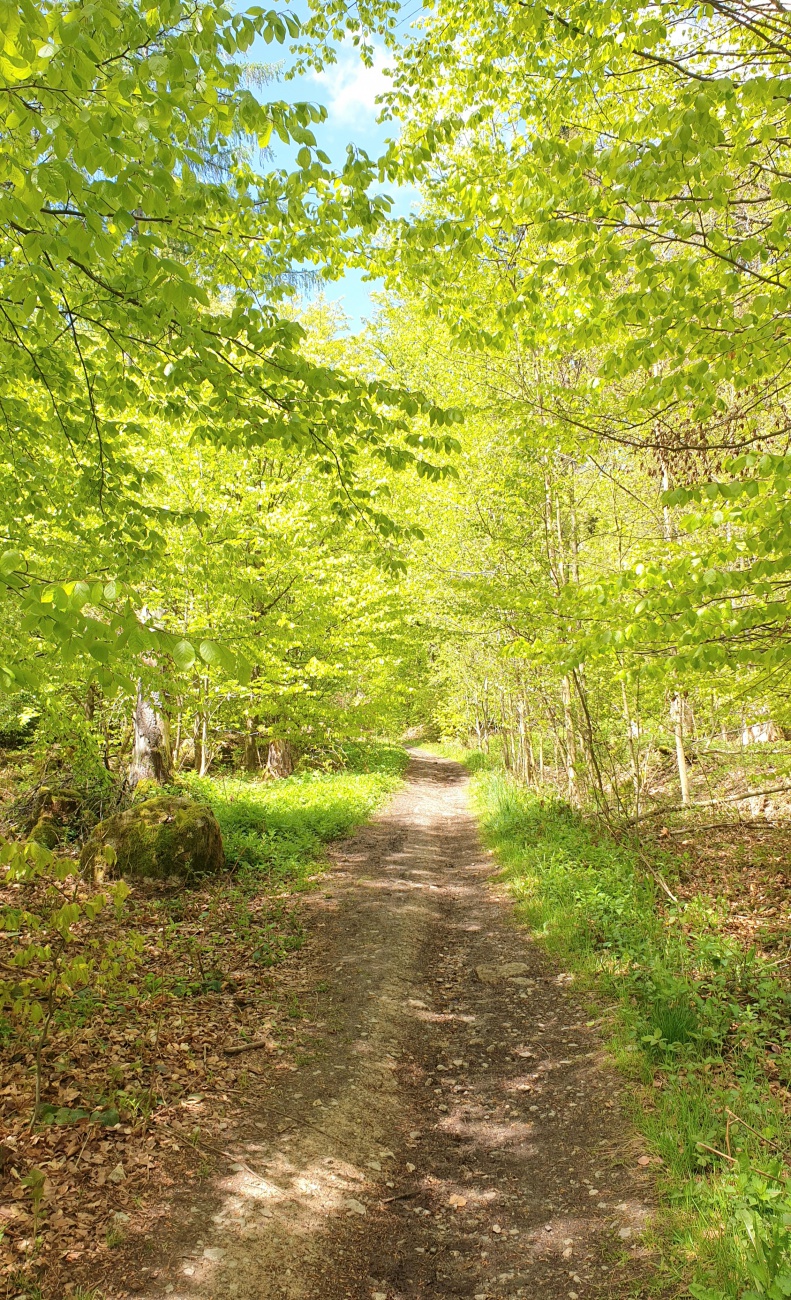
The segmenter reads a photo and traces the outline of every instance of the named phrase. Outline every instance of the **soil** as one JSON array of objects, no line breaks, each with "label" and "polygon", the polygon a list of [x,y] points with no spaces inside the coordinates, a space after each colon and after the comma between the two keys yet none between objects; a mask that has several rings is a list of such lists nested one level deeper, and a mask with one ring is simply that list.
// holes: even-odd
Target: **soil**
[{"label": "soil", "polygon": [[645,1294],[657,1262],[642,1237],[650,1218],[653,1173],[625,1118],[618,1078],[606,1062],[586,1001],[513,920],[512,902],[498,884],[466,803],[466,774],[458,764],[413,752],[405,787],[386,812],[336,849],[322,887],[303,905],[311,940],[298,956],[298,1006],[311,995],[322,1008],[308,1053],[277,1069],[263,1048],[246,1053],[249,1068],[261,1075],[256,1091],[225,1131],[213,1178],[177,1190],[150,1238],[129,1238],[102,1281],[109,1294],[193,1300],[404,1300],[408,1298],[611,1297]]}]

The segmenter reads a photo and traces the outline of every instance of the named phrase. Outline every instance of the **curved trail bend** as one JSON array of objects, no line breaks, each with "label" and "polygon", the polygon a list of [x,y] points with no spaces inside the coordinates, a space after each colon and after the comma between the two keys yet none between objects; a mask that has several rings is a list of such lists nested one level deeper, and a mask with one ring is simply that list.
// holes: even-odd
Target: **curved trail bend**
[{"label": "curved trail bend", "polygon": [[270,1090],[249,1105],[227,1147],[235,1162],[224,1166],[211,1204],[191,1209],[177,1202],[175,1230],[153,1288],[140,1279],[147,1296],[185,1300],[380,1300],[529,1297],[549,1300],[636,1295],[652,1261],[639,1242],[650,1184],[616,1103],[618,1084],[595,1041],[584,1003],[513,922],[510,902],[491,885],[492,867],[465,802],[466,775],[458,764],[414,753],[404,788],[382,815],[336,849],[324,889],[305,904],[312,941],[299,957],[304,988],[321,987],[325,1018],[316,1032],[314,1058],[296,1073],[277,1072]]}]

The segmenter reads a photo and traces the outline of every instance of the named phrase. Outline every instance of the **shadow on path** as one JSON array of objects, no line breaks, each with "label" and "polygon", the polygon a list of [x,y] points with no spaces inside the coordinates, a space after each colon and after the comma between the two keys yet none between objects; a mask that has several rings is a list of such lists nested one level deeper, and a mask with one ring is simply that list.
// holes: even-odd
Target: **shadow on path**
[{"label": "shadow on path", "polygon": [[334,850],[325,888],[305,904],[312,945],[299,958],[304,986],[325,988],[311,1063],[295,1073],[273,1073],[271,1092],[252,1102],[228,1149],[233,1159],[218,1181],[212,1216],[182,1223],[149,1297],[171,1295],[179,1300],[394,1300],[528,1296],[549,1300],[629,1295],[653,1263],[641,1244],[649,1185],[617,1103],[618,1082],[603,1060],[581,999],[513,922],[509,900],[490,883],[492,868],[466,804],[466,774],[458,764],[416,753],[410,761],[407,784],[386,812]]}]

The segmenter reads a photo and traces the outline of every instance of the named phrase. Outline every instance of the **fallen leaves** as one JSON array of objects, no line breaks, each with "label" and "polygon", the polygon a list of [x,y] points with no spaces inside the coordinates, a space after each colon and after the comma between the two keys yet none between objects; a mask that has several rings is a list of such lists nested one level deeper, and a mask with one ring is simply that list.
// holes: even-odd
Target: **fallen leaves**
[{"label": "fallen leaves", "polygon": [[[143,939],[133,992],[109,1003],[86,997],[44,1050],[42,1077],[42,1123],[31,1133],[28,1126],[33,1104],[33,1045],[14,1038],[3,1041],[0,1053],[0,1198],[13,1210],[0,1218],[0,1279],[18,1276],[20,1265],[52,1294],[61,1294],[64,1277],[78,1281],[109,1269],[108,1253],[128,1231],[137,1231],[167,1185],[201,1174],[212,1135],[235,1094],[250,1087],[261,1067],[248,1065],[244,1054],[261,1050],[268,1070],[283,1064],[279,1037],[298,1032],[284,1008],[278,1012],[272,981],[257,959],[253,945],[238,924],[240,901],[233,891],[208,887],[174,894],[166,888],[139,886],[129,901],[123,923],[106,914],[106,940],[111,942],[124,926],[133,928]],[[272,933],[295,930],[287,902],[262,895],[249,901],[249,912]],[[36,1168],[47,1174],[34,1234],[32,1190],[22,1182]],[[218,958],[222,963],[221,977],[215,978]]]}]

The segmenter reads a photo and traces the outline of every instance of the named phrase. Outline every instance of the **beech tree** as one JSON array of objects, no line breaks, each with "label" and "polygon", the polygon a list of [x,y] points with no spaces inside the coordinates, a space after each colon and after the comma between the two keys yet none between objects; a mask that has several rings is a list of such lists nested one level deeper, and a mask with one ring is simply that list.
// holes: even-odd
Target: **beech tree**
[{"label": "beech tree", "polygon": [[[278,43],[297,32],[296,20],[273,10],[232,13],[221,4],[50,3],[21,0],[2,9],[0,59],[4,183],[0,192],[0,360],[3,372],[2,531],[8,543],[0,563],[9,623],[36,642],[56,645],[61,654],[87,653],[108,676],[143,652],[172,651],[175,643],[162,628],[139,619],[134,583],[164,549],[164,509],[156,500],[157,469],[140,454],[155,428],[189,430],[191,439],[247,448],[271,447],[313,458],[334,483],[334,510],[393,536],[398,530],[356,476],[359,450],[395,468],[416,460],[429,475],[447,445],[442,435],[410,446],[409,416],[426,406],[421,398],[310,361],[301,325],[281,308],[295,264],[338,269],[350,239],[379,225],[389,204],[369,192],[373,166],[353,149],[340,172],[332,172],[312,130],[324,113],[311,104],[260,103],[245,82],[242,58],[256,36]],[[274,133],[297,150],[295,170],[272,167],[263,153]],[[22,655],[11,653],[2,668],[6,685],[27,683]],[[444,411],[428,412],[435,426],[447,423]],[[61,544],[56,558],[47,550],[56,533]]]}]

